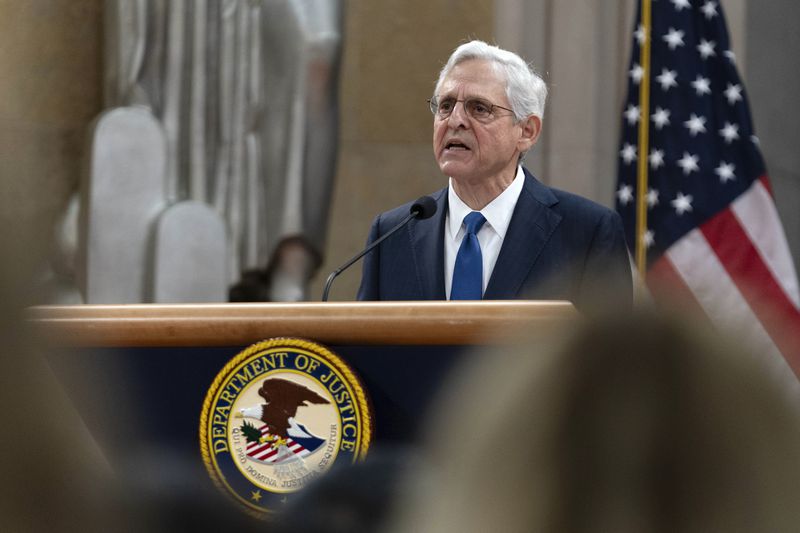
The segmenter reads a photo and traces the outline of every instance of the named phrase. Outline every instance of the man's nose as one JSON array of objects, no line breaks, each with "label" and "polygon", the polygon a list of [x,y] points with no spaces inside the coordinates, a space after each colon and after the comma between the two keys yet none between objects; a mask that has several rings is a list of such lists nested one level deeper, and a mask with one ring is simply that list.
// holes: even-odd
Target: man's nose
[{"label": "man's nose", "polygon": [[454,105],[453,109],[451,113],[448,118],[449,123],[450,127],[456,128],[461,127],[468,127],[469,123],[468,116],[465,106],[465,102],[461,101],[457,101]]}]

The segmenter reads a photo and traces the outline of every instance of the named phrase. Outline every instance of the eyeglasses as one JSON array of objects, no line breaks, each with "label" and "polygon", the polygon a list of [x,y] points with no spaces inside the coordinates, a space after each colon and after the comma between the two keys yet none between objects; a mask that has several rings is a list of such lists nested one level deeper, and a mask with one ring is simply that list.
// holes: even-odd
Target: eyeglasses
[{"label": "eyeglasses", "polygon": [[491,121],[494,117],[494,109],[497,108],[514,113],[513,110],[494,104],[480,98],[468,98],[464,100],[459,100],[452,97],[446,97],[440,101],[435,96],[428,101],[432,113],[439,119],[445,119],[451,115],[457,103],[462,102],[465,110],[469,116],[478,121],[483,122]]}]

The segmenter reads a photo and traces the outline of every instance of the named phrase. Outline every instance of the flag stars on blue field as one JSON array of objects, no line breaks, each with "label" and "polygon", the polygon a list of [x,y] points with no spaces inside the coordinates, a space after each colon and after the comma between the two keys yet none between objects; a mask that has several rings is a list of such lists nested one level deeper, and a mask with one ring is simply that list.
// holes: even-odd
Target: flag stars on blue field
[{"label": "flag stars on blue field", "polygon": [[677,78],[677,72],[663,68],[661,74],[655,78],[661,86],[663,91],[668,91],[672,87],[678,87]]},{"label": "flag stars on blue field", "polygon": [[664,165],[664,152],[665,151],[653,148],[649,154],[648,158],[650,165],[653,170],[657,170]]},{"label": "flag stars on blue field", "polygon": [[620,204],[625,205],[629,204],[633,199],[633,191],[631,186],[626,184],[627,185],[622,185],[616,193],[616,195]]},{"label": "flag stars on blue field", "polygon": [[739,126],[726,121],[724,127],[719,130],[719,134],[725,139],[726,144],[731,144],[735,140],[739,140]]},{"label": "flag stars on blue field", "polygon": [[649,249],[655,242],[654,237],[654,233],[652,230],[648,229],[644,232],[643,238],[643,242],[645,246],[645,248]]},{"label": "flag stars on blue field", "polygon": [[733,105],[737,102],[742,100],[742,94],[741,96],[742,89],[741,85],[737,84],[731,84],[729,83],[724,93],[730,105]]},{"label": "flag stars on blue field", "polygon": [[711,94],[710,81],[708,78],[705,78],[700,75],[698,75],[696,79],[691,83],[692,87],[695,89],[697,96],[702,96],[706,94]]},{"label": "flag stars on blue field", "polygon": [[708,41],[704,39],[701,39],[700,44],[697,45],[697,49],[699,52],[703,60],[706,60],[710,57],[716,56],[716,50],[715,52],[716,43],[713,41]]},{"label": "flag stars on blue field", "polygon": [[654,114],[651,117],[655,126],[657,130],[661,130],[665,125],[671,124],[669,119],[671,112],[668,110],[662,109],[661,107],[657,107]]},{"label": "flag stars on blue field", "polygon": [[671,0],[673,4],[674,4],[677,11],[681,11],[685,8],[689,9],[691,6],[689,0]]},{"label": "flag stars on blue field", "polygon": [[630,71],[630,76],[634,84],[639,85],[644,75],[644,68],[636,63]]},{"label": "flag stars on blue field", "polygon": [[727,182],[735,179],[735,165],[721,160],[721,164],[713,171],[719,176],[721,183],[727,183]]},{"label": "flag stars on blue field", "polygon": [[662,37],[667,44],[669,48],[673,51],[680,46],[684,46],[683,38],[686,32],[670,27],[668,33]]},{"label": "flag stars on blue field", "polygon": [[649,189],[646,197],[647,205],[651,209],[659,204],[659,191],[653,188]]},{"label": "flag stars on blue field", "polygon": [[686,212],[692,212],[692,203],[693,199],[692,195],[685,195],[681,192],[678,192],[676,198],[671,201],[671,205],[673,206],[675,210],[678,215],[682,215]]},{"label": "flag stars on blue field", "polygon": [[706,118],[692,113],[689,119],[683,123],[688,130],[693,138],[699,133],[705,133],[706,131],[705,125],[706,121]]},{"label": "flag stars on blue field", "polygon": [[[657,237],[648,250],[649,260],[654,260],[687,232],[729,203],[765,171],[754,145],[752,126],[745,114],[746,92],[735,71],[734,58],[723,24],[723,6],[720,0],[653,0],[653,26],[646,29],[638,22],[634,26],[633,51],[626,74],[630,92],[620,112],[623,129],[619,147],[619,180],[614,197],[625,222],[628,242],[643,238],[636,235],[636,208],[639,193],[649,213],[646,225]],[[651,80],[649,106],[643,107],[639,101],[639,89],[647,79]],[[649,142],[645,148],[638,145],[638,130],[645,121],[649,117]],[[644,158],[648,175],[643,191],[638,188],[638,170]],[[652,45],[650,62],[647,66],[640,58],[642,44]]]},{"label": "flag stars on blue field", "polygon": [[699,171],[699,164],[698,166],[699,158],[697,155],[689,154],[688,152],[684,152],[683,157],[677,161],[677,165],[682,168],[684,175],[688,175],[687,176],[693,172]]},{"label": "flag stars on blue field", "polygon": [[718,16],[717,7],[716,3],[712,1],[706,1],[700,9],[705,16],[708,21],[715,17]]},{"label": "flag stars on blue field", "polygon": [[647,35],[646,36],[646,31],[643,25],[639,24],[635,32],[634,31],[634,35],[639,45],[643,45],[645,43]]},{"label": "flag stars on blue field", "polygon": [[623,148],[620,152],[621,157],[626,164],[630,164],[637,159],[636,146],[629,143],[626,143]]},{"label": "flag stars on blue field", "polygon": [[640,118],[640,111],[639,107],[632,104],[630,104],[625,111],[624,115],[629,125],[633,125],[637,124]]}]

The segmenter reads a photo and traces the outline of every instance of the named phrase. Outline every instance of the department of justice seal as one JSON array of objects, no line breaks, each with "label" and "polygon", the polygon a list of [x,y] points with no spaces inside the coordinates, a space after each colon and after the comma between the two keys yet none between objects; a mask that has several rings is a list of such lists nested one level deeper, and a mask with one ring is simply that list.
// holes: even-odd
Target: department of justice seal
[{"label": "department of justice seal", "polygon": [[320,345],[300,339],[275,338],[252,345],[235,356],[217,375],[206,395],[200,418],[200,448],[205,465],[215,484],[252,512],[266,513],[277,510],[288,497],[328,470],[335,461],[354,462],[364,457],[370,444],[372,423],[370,410],[364,390],[354,373],[339,357]]}]

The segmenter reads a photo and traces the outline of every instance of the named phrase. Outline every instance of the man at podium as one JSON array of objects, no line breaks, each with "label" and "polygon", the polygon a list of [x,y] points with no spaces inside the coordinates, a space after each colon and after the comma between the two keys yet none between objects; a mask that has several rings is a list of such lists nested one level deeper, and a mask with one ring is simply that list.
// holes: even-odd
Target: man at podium
[{"label": "man at podium", "polygon": [[[406,227],[390,237],[366,256],[358,296],[359,300],[394,300],[567,299],[581,307],[602,295],[630,305],[632,294],[631,276],[621,220],[616,212],[579,196],[543,185],[522,164],[524,155],[535,145],[541,132],[547,89],[545,81],[516,54],[478,40],[457,47],[440,73],[429,107],[433,115],[433,152],[442,173],[449,179],[448,186],[430,195],[437,205],[433,216],[412,218]],[[409,216],[410,203],[376,216],[367,241],[371,244]]]}]

